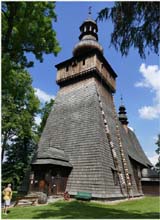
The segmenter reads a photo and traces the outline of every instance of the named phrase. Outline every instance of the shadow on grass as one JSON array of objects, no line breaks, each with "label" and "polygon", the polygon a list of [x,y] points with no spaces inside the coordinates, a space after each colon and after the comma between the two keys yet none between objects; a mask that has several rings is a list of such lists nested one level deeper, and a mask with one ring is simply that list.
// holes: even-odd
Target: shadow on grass
[{"label": "shadow on grass", "polygon": [[43,209],[39,210],[35,210],[33,213],[33,218],[37,219],[40,218],[55,218],[66,219],[68,218],[73,219],[71,218],[77,219],[75,218],[84,219],[91,219],[89,218],[95,219],[99,219],[103,218],[104,219],[110,218],[119,219],[117,218],[126,219],[152,219],[156,218],[159,219],[159,213],[153,213],[148,211],[147,209],[145,213],[140,212],[137,210],[122,210],[115,208],[112,206],[105,206],[94,204],[95,203],[84,202],[72,201],[74,202],[70,202],[62,203],[60,202],[48,205],[50,206],[49,210]]}]

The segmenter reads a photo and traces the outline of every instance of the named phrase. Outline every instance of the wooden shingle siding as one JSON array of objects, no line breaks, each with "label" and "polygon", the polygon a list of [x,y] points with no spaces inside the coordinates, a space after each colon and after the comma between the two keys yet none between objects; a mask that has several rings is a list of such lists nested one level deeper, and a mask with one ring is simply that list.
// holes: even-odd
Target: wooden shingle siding
[{"label": "wooden shingle siding", "polygon": [[[105,196],[105,194],[110,192],[111,187],[113,184],[113,180],[111,171],[110,167],[114,166],[113,163],[111,154],[106,138],[104,129],[102,129],[103,125],[102,119],[100,113],[96,91],[96,86],[95,82],[91,83],[86,81],[86,87],[82,89],[80,88],[76,89],[71,92],[65,92],[65,96],[62,92],[62,98],[60,91],[57,97],[58,103],[55,101],[54,109],[48,119],[46,127],[44,132],[48,133],[51,140],[50,143],[56,146],[60,146],[65,152],[68,157],[70,162],[74,167],[68,181],[67,190],[70,191],[70,189],[81,190],[89,190],[94,193],[96,191],[97,191]],[[117,190],[116,187],[112,187],[116,194]],[[42,145],[42,153],[44,149]],[[118,190],[119,195],[121,190]],[[60,112],[57,110],[61,108]],[[63,120],[62,117],[62,111],[63,113]],[[60,106],[57,106],[59,102]],[[60,100],[63,99],[63,102]]]},{"label": "wooden shingle siding", "polygon": [[[38,153],[38,157],[43,157],[47,152],[51,152],[50,149],[55,147],[64,150],[64,154],[72,165],[73,169],[68,179],[66,190],[71,194],[78,191],[88,191],[99,197],[100,194],[103,198],[115,195],[118,197],[123,197],[119,185],[115,187],[111,167],[114,167],[113,159],[105,132],[105,129],[96,91],[97,87],[100,88],[100,93],[104,108],[104,110],[111,133],[112,140],[114,144],[120,166],[122,170],[122,163],[119,149],[119,145],[116,132],[116,126],[112,108],[113,104],[109,94],[104,89],[96,79],[89,79],[82,82],[80,87],[78,82],[71,89],[71,85],[60,90],[56,98],[53,110],[50,114],[39,144]],[[139,195],[135,182],[132,168],[128,154],[133,147],[130,140],[130,139],[119,122],[120,131],[127,161],[129,172],[132,176],[132,186],[133,194]]]}]

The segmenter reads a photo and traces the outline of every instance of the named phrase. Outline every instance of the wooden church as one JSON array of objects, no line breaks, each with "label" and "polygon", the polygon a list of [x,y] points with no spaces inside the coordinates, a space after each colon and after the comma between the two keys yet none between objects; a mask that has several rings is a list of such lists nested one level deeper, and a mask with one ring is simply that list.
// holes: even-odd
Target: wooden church
[{"label": "wooden church", "polygon": [[91,193],[93,199],[110,199],[131,197],[143,195],[141,181],[141,173],[143,168],[150,168],[152,165],[144,153],[133,131],[126,125],[128,124],[125,106],[121,105],[119,109],[119,114],[116,113],[113,96],[116,90],[116,79],[117,75],[103,55],[103,49],[98,40],[98,28],[96,22],[90,18],[84,21],[80,27],[79,43],[73,48],[73,57],[56,65],[57,71],[57,83],[60,87],[52,110],[49,116],[40,140],[35,158],[31,164],[32,170],[30,177],[30,191],[39,191],[47,193],[47,195],[54,195],[63,194],[66,190],[73,198],[79,192],[87,192]]}]

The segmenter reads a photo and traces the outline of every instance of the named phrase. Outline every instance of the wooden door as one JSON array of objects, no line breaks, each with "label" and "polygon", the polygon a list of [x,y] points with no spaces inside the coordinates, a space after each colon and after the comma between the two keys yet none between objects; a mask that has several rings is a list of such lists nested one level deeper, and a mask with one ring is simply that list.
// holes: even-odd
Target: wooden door
[{"label": "wooden door", "polygon": [[52,195],[64,194],[63,193],[65,192],[67,180],[67,177],[54,177],[54,179],[52,179],[52,181],[50,185],[50,191]]}]

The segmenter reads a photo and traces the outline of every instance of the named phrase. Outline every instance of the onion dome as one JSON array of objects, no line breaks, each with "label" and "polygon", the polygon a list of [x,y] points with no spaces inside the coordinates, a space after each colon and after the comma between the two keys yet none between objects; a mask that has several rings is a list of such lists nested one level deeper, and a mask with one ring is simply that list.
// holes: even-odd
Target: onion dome
[{"label": "onion dome", "polygon": [[97,24],[93,19],[89,18],[85,20],[80,27],[81,35],[80,33],[79,40],[80,40],[79,43],[76,44],[73,50],[73,56],[77,56],[85,53],[90,51],[94,49],[96,49],[102,53],[103,53],[103,49],[101,45],[98,42],[98,34],[97,36],[98,29]]},{"label": "onion dome", "polygon": [[[128,119],[126,113],[126,109],[124,105],[122,103],[121,106],[119,108],[119,120],[123,125],[127,125],[128,123]],[[123,100],[121,96],[121,98],[121,103]]]}]

